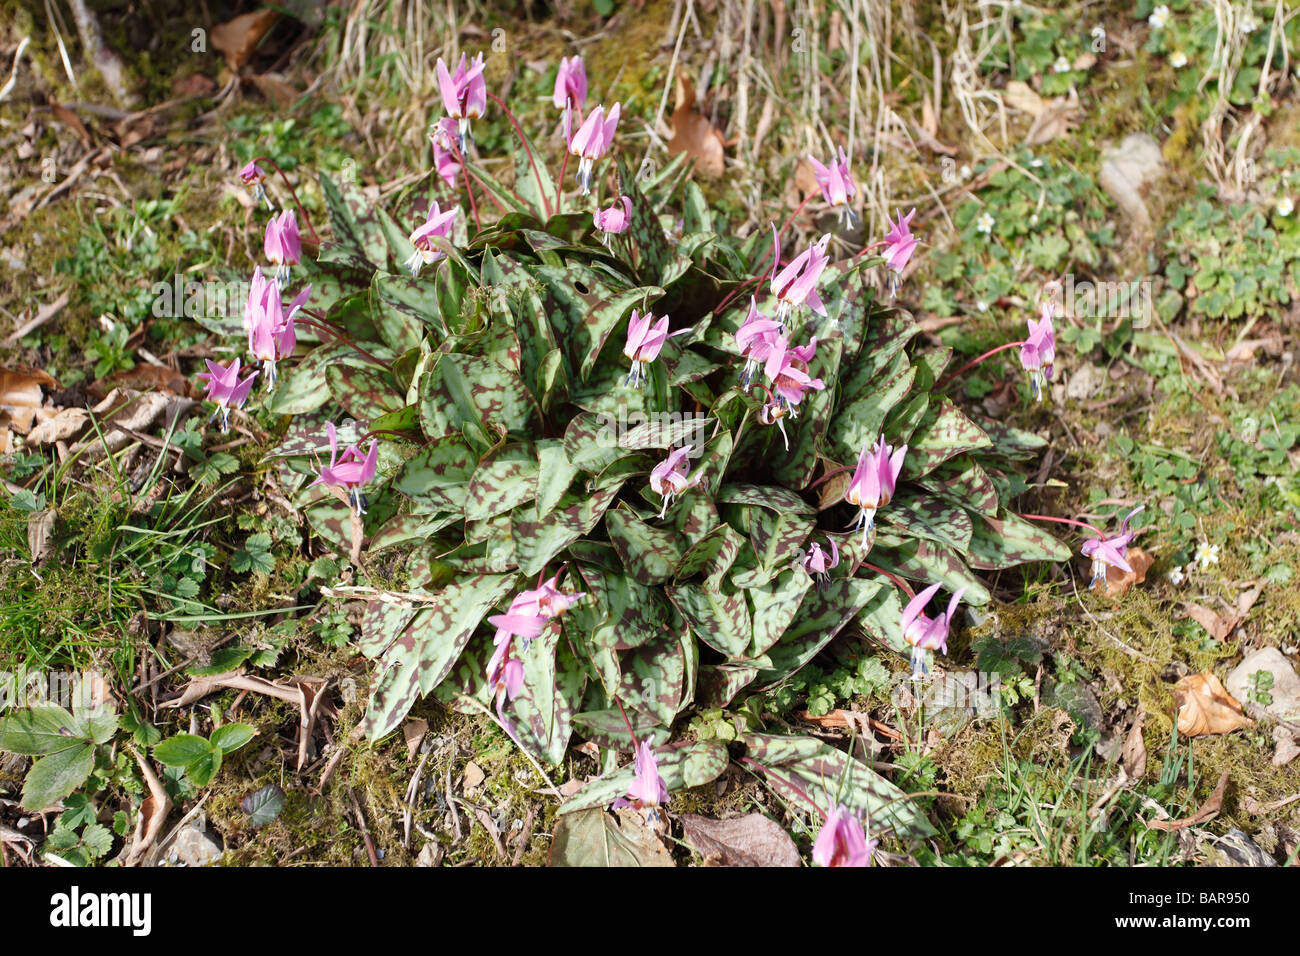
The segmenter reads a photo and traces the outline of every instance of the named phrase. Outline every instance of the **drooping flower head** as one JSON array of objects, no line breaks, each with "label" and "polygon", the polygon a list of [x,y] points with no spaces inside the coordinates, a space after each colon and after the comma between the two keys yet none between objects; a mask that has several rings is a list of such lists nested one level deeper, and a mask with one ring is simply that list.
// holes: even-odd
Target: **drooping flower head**
[{"label": "drooping flower head", "polygon": [[244,315],[244,326],[248,335],[249,349],[255,359],[262,362],[268,391],[273,389],[277,380],[277,362],[291,356],[296,346],[294,319],[297,312],[309,299],[313,287],[309,284],[293,299],[286,315],[284,310],[278,285],[266,279],[257,267],[250,285],[250,292]]},{"label": "drooping flower head", "polygon": [[855,217],[849,202],[856,192],[856,186],[851,175],[848,157],[841,146],[832,157],[830,164],[824,165],[810,155],[808,158],[825,201],[830,205],[840,209],[841,223],[851,225]]},{"label": "drooping flower head", "polygon": [[863,528],[863,546],[874,523],[876,510],[887,505],[892,498],[908,447],[903,445],[894,450],[886,444],[882,435],[871,449],[864,446],[844,499],[860,509],[857,525]]},{"label": "drooping flower head", "polygon": [[264,242],[264,251],[271,263],[276,266],[276,281],[282,289],[287,284],[292,266],[298,264],[301,259],[301,242],[295,215],[292,210],[284,210],[279,217],[272,217],[267,224]]},{"label": "drooping flower head", "polygon": [[641,317],[634,308],[630,316],[627,340],[623,353],[632,361],[631,370],[625,383],[633,387],[638,387],[645,378],[647,365],[657,358],[668,336],[668,317],[664,316],[656,320],[652,314],[648,313]]},{"label": "drooping flower head", "polygon": [[607,243],[609,236],[625,232],[629,226],[632,207],[631,199],[627,196],[622,196],[619,201],[615,202],[610,208],[596,211],[593,215],[594,226],[603,233]]},{"label": "drooping flower head", "polygon": [[668,799],[668,791],[666,785],[658,771],[657,759],[649,740],[636,744],[634,762],[635,776],[624,797],[617,798],[611,806],[616,810],[629,807],[638,809],[649,808],[653,818],[655,809],[666,803]]},{"label": "drooping flower head", "polygon": [[808,574],[818,578],[819,583],[825,584],[829,579],[829,571],[838,566],[840,561],[837,543],[833,539],[829,539],[831,550],[829,554],[816,542],[812,543],[807,554],[803,558],[803,567]]},{"label": "drooping flower head", "polygon": [[791,415],[791,407],[778,398],[774,396],[758,409],[757,416],[760,423],[764,425],[776,424],[780,428],[786,452],[790,450],[788,436],[784,426],[784,419]]},{"label": "drooping flower head", "polygon": [[797,408],[807,390],[822,390],[826,387],[820,378],[814,379],[808,373],[808,364],[816,353],[817,340],[814,336],[806,346],[796,348],[790,346],[785,336],[781,334],[772,346],[764,366],[764,371],[778,400],[789,409],[791,418],[797,417]]},{"label": "drooping flower head", "polygon": [[840,804],[827,816],[815,841],[812,854],[814,862],[823,867],[865,867],[870,865],[872,854],[878,844],[878,840],[867,841],[864,829],[856,816],[847,808]]},{"label": "drooping flower head", "polygon": [[494,652],[488,664],[488,682],[497,698],[498,712],[502,707],[505,699],[513,700],[521,689],[524,676],[524,667],[514,648],[514,638],[521,638],[525,651],[533,639],[541,635],[547,623],[560,615],[584,596],[585,592],[569,593],[559,590],[558,573],[535,589],[525,590],[515,596],[505,614],[489,616],[488,623],[498,628],[494,637]]},{"label": "drooping flower head", "polygon": [[437,173],[450,187],[455,188],[462,169],[462,165],[453,147],[458,135],[457,121],[444,116],[434,124],[430,133],[430,140],[432,145],[434,165]]},{"label": "drooping flower head", "polygon": [[1120,534],[1110,538],[1100,537],[1087,540],[1081,547],[1082,554],[1092,559],[1092,576],[1089,587],[1096,587],[1099,582],[1104,582],[1108,567],[1112,566],[1130,574],[1133,570],[1126,557],[1128,546],[1138,532],[1129,528],[1129,522],[1135,515],[1144,510],[1145,505],[1141,505],[1128,513],[1123,522]]},{"label": "drooping flower head", "polygon": [[1021,364],[1031,374],[1031,382],[1036,400],[1041,401],[1044,385],[1051,380],[1053,371],[1055,344],[1053,323],[1054,301],[1049,300],[1043,304],[1040,321],[1028,320],[1028,335],[1020,350]]},{"label": "drooping flower head", "polygon": [[452,234],[458,210],[455,206],[443,212],[436,200],[431,205],[425,222],[410,235],[409,240],[416,249],[405,265],[414,277],[418,275],[421,268],[445,256],[445,253],[428,240],[434,237],[449,238]]},{"label": "drooping flower head", "polygon": [[571,135],[572,116],[575,111],[580,115],[585,108],[587,96],[587,80],[584,65],[581,56],[576,55],[571,58],[562,58],[557,73],[553,97],[553,103],[556,108],[564,111],[565,134],[566,142]]},{"label": "drooping flower head", "polygon": [[742,384],[747,387],[752,380],[757,369],[766,362],[776,344],[781,338],[781,326],[763,314],[758,310],[755,297],[751,296],[751,306],[746,318],[734,335],[741,356],[747,360],[742,375]]},{"label": "drooping flower head", "polygon": [[663,506],[659,517],[663,518],[671,500],[699,482],[701,476],[688,477],[689,468],[688,461],[693,445],[686,445],[670,453],[667,458],[652,470],[649,483],[652,490],[663,497]]},{"label": "drooping flower head", "polygon": [[830,239],[830,234],[823,235],[820,239],[788,264],[784,269],[780,269],[780,246],[779,237],[773,223],[774,261],[770,292],[778,300],[777,322],[784,328],[787,319],[793,310],[806,305],[815,313],[823,317],[827,314],[816,287],[821,275],[830,261],[825,251]]},{"label": "drooping flower head", "polygon": [[436,67],[441,97],[449,117],[458,123],[459,150],[464,153],[468,141],[470,120],[482,116],[486,108],[487,96],[484,75],[484,61],[481,53],[467,66],[467,56],[462,53],[457,69],[451,74],[442,58],[438,59]]},{"label": "drooping flower head", "polygon": [[577,175],[584,196],[589,194],[594,162],[604,156],[612,144],[618,122],[621,106],[616,102],[606,117],[603,105],[595,108],[569,140],[569,152],[580,159]]},{"label": "drooping flower head", "polygon": [[253,187],[255,199],[259,202],[265,202],[269,209],[271,205],[264,183],[266,178],[264,171],[257,165],[256,161],[251,161],[240,170],[239,177],[242,184]]},{"label": "drooping flower head", "polygon": [[903,272],[917,248],[918,240],[910,231],[910,223],[916,212],[915,207],[905,217],[900,213],[897,222],[891,222],[891,229],[880,243],[886,246],[883,254],[887,268],[891,270],[890,283],[891,294],[896,294]]},{"label": "drooping flower head", "polygon": [[929,653],[936,650],[946,654],[950,626],[958,604],[967,588],[963,586],[953,593],[945,612],[931,619],[924,614],[924,607],[940,588],[942,584],[936,583],[916,594],[903,610],[900,622],[905,641],[912,646],[913,678],[919,678],[927,672]]},{"label": "drooping flower head", "polygon": [[241,360],[237,358],[228,366],[222,366],[210,360],[205,360],[208,371],[200,374],[199,378],[207,380],[205,398],[218,406],[210,421],[219,415],[221,419],[221,432],[228,432],[230,411],[243,406],[249,396],[252,384],[258,373],[255,369],[245,380],[239,380]]},{"label": "drooping flower head", "polygon": [[326,426],[331,452],[330,464],[320,467],[317,478],[309,487],[322,484],[338,487],[346,491],[350,504],[358,514],[365,514],[365,500],[361,490],[375,476],[377,464],[377,440],[372,439],[368,452],[363,455],[358,444],[351,445],[340,455],[338,451],[337,430],[331,421]]}]

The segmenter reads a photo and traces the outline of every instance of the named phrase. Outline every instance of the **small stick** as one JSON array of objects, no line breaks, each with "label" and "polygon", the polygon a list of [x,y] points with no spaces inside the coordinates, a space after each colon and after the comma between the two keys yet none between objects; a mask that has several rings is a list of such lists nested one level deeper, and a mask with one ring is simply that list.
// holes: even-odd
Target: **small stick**
[{"label": "small stick", "polygon": [[379,862],[374,845],[371,839],[365,819],[355,795],[353,789],[349,786],[348,795],[372,866],[378,866]]}]

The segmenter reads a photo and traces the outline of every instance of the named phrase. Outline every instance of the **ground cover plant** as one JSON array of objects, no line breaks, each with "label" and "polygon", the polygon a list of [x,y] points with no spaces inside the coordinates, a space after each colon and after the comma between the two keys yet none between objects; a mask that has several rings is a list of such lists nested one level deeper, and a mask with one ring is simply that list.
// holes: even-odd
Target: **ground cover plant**
[{"label": "ground cover plant", "polygon": [[[0,715],[4,863],[335,862],[906,864],[1294,862],[1297,832],[1286,782],[1300,715],[1292,713],[1297,407],[1291,355],[1296,297],[1294,79],[1286,69],[1297,25],[1241,6],[1110,6],[1096,17],[925,4],[858,36],[856,13],[744,23],[741,5],[663,4],[556,14],[665,36],[641,58],[621,63],[600,39],[571,45],[550,21],[429,17],[432,40],[260,12],[212,33],[222,72],[178,68],[176,111],[215,101],[208,113],[42,111],[7,133],[57,173],[11,195],[9,308],[30,297],[3,364],[5,709]],[[48,103],[62,95],[56,25],[28,58]],[[135,158],[117,173],[95,157],[108,142]],[[1167,131],[1154,160],[1129,133]],[[399,4],[367,8],[367,23],[394,24]],[[1117,81],[1139,66],[1154,76],[1139,92]],[[154,146],[185,141],[193,163]]]}]

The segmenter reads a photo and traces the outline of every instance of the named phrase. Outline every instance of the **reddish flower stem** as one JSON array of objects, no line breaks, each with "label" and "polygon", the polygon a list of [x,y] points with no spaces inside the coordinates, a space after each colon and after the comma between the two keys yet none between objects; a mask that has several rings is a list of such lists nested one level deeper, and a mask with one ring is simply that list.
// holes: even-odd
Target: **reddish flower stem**
[{"label": "reddish flower stem", "polygon": [[624,708],[619,698],[615,696],[614,700],[625,722],[634,750],[639,746],[639,742]]},{"label": "reddish flower stem", "polygon": [[456,142],[455,138],[450,138],[451,146],[462,169],[465,185],[478,233],[483,231],[472,187],[468,165]]},{"label": "reddish flower stem", "polygon": [[992,356],[1007,349],[1023,346],[1026,343],[1022,340],[1003,344],[982,354],[955,371],[948,373],[935,386],[936,390],[945,385],[953,379]]},{"label": "reddish flower stem", "polygon": [[1105,538],[1105,533],[1093,525],[1088,523],[1075,520],[1052,516],[1017,513],[1017,516],[1023,519],[1030,520],[1046,521],[1085,528],[1094,532],[1100,538]]},{"label": "reddish flower stem", "polygon": [[802,786],[796,783],[792,779],[784,778],[772,769],[746,756],[740,758],[741,762],[757,769],[767,776],[787,787],[816,809],[825,820],[827,816],[827,811],[821,809]]},{"label": "reddish flower stem", "polygon": [[295,204],[305,223],[311,232],[312,238],[316,245],[320,246],[320,239],[305,209],[299,200],[295,189],[288,179],[284,171],[275,161],[268,157],[256,157],[252,162],[257,163],[265,162],[270,165],[278,172],[288,189]]},{"label": "reddish flower stem", "polygon": [[347,345],[354,349],[365,358],[386,370],[391,370],[391,364],[379,359],[361,347],[356,342],[345,336],[340,334],[333,329],[314,320],[299,318],[298,321],[328,336],[332,339]]},{"label": "reddish flower stem", "polygon": [[542,200],[546,218],[549,219],[552,215],[549,201],[543,189],[538,169],[530,146],[514,116],[502,100],[488,90],[487,95],[499,106],[512,125],[526,153]]},{"label": "reddish flower stem", "polygon": [[886,576],[905,592],[910,597],[915,597],[915,591],[902,579],[893,573],[865,561],[860,561],[859,566],[864,567],[882,574]]},{"label": "reddish flower stem", "polygon": [[[766,274],[765,267],[775,250],[774,246],[765,255],[756,268],[759,274],[743,283],[726,296],[713,311],[715,315],[720,314],[731,302],[748,288],[760,282]],[[778,233],[778,242],[804,208],[818,193],[813,191],[807,195],[787,220]]]}]

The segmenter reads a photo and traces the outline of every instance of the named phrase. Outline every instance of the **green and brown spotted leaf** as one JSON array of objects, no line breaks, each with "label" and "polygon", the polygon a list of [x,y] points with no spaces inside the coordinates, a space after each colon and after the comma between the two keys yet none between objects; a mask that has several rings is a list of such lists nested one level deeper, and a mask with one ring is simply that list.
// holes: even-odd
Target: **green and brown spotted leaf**
[{"label": "green and brown spotted leaf", "polygon": [[519,568],[524,574],[536,574],[569,545],[591,531],[617,495],[620,486],[615,486],[594,491],[588,495],[566,494],[547,515],[537,520],[531,507],[521,507],[514,511],[514,539]]},{"label": "green and brown spotted leaf", "polygon": [[394,488],[428,510],[463,513],[471,479],[478,466],[478,457],[462,437],[455,434],[433,440],[406,462],[393,481]]},{"label": "green and brown spotted leaf", "polygon": [[870,826],[869,837],[886,830],[901,838],[924,839],[935,832],[931,824],[904,792],[861,762],[820,740],[761,734],[748,734],[743,737],[748,758],[764,766],[769,772],[763,775],[767,783],[784,799],[808,813],[818,822],[836,805],[845,805]]},{"label": "green and brown spotted leaf", "polygon": [[758,667],[742,664],[701,665],[699,675],[699,686],[696,696],[696,704],[702,708],[723,708],[728,706],[738,693],[755,680],[759,672]]},{"label": "green and brown spotted leaf", "polygon": [[661,590],[632,576],[587,563],[580,563],[575,566],[581,589],[587,592],[588,597],[566,613],[566,625],[583,643],[620,651],[641,646],[672,627],[676,619]]},{"label": "green and brown spotted leaf", "polygon": [[798,495],[784,488],[777,486],[764,486],[745,484],[723,484],[717,493],[717,503],[722,504],[734,504],[751,505],[778,512],[799,515],[810,515],[815,513],[815,508]]},{"label": "green and brown spotted leaf", "polygon": [[983,468],[969,456],[961,456],[946,462],[917,483],[947,501],[961,506],[975,513],[990,516],[996,516],[1000,504],[996,488]]},{"label": "green and brown spotted leaf", "polygon": [[418,349],[425,337],[429,335],[431,346],[435,346],[450,332],[441,314],[434,284],[425,279],[376,272],[371,288],[371,298],[375,327],[379,336],[387,345],[400,354],[410,349]]},{"label": "green and brown spotted leaf", "polygon": [[633,745],[627,729],[627,722],[631,723],[637,741],[648,741],[654,746],[660,746],[669,739],[670,730],[652,717],[635,710],[627,711],[627,720],[619,709],[606,709],[574,714],[572,720],[575,731],[586,739],[592,741],[602,748],[631,753]]},{"label": "green and brown spotted leaf", "polygon": [[365,196],[357,185],[346,178],[337,181],[322,172],[320,180],[329,216],[333,242],[322,245],[320,259],[326,261],[360,262],[362,268],[368,267],[367,271],[383,270],[387,267],[389,247],[375,207]]},{"label": "green and brown spotted leaf", "polygon": [[928,424],[923,424],[911,441],[904,469],[904,475],[910,480],[927,474],[943,462],[960,454],[989,447],[993,444],[988,435],[950,402],[944,399],[939,407],[937,414]]},{"label": "green and brown spotted leaf", "polygon": [[671,579],[687,547],[685,540],[672,528],[656,527],[644,521],[625,505],[606,513],[605,519],[610,541],[629,573],[638,580],[647,584],[661,584]]},{"label": "green and brown spotted leaf", "polygon": [[436,438],[457,432],[468,425],[474,426],[485,435],[506,433],[526,434],[528,424],[538,412],[520,377],[498,363],[481,357],[461,354],[442,354],[420,383],[421,423],[427,437]]},{"label": "green and brown spotted leaf", "polygon": [[718,588],[727,572],[735,561],[744,543],[744,538],[726,523],[719,525],[689,547],[678,562],[673,575],[676,581],[682,581],[698,575],[703,575],[705,588]]},{"label": "green and brown spotted leaf", "polygon": [[[693,743],[679,743],[656,748],[655,752],[659,775],[670,793],[683,789],[702,786],[715,780],[726,769],[729,759],[726,746],[718,741],[702,741]],[[584,788],[559,807],[559,814],[568,814],[591,808],[606,806],[625,795],[635,776],[634,767],[630,761],[626,766],[590,781]]]},{"label": "green and brown spotted leaf", "polygon": [[[889,413],[911,390],[916,371],[904,354],[896,356],[895,363],[859,397],[846,404],[842,403],[835,413],[830,432],[835,448],[846,461],[854,461],[863,448],[873,446],[881,435],[881,429]],[[892,443],[893,436],[888,436]]]},{"label": "green and brown spotted leaf", "polygon": [[758,679],[765,689],[782,682],[807,664],[867,603],[883,585],[879,582],[854,578],[833,578],[826,587],[809,587],[792,623],[778,642],[767,652],[772,664],[760,672]]},{"label": "green and brown spotted leaf", "polygon": [[697,637],[728,658],[743,658],[746,654],[752,638],[753,628],[744,592],[730,589],[725,586],[713,588],[694,584],[681,584],[665,587],[665,592],[673,604],[687,620]]},{"label": "green and brown spotted leaf", "polygon": [[950,548],[930,540],[903,537],[879,528],[877,534],[872,562],[925,586],[941,581],[948,592],[965,586],[964,604],[985,605],[992,598],[983,583],[973,575],[963,558]]},{"label": "green and brown spotted leaf", "polygon": [[962,508],[937,498],[908,489],[893,499],[887,507],[881,510],[879,518],[881,523],[903,535],[930,539],[964,554],[969,549],[974,522],[969,512]]},{"label": "green and brown spotted leaf", "polygon": [[744,593],[750,601],[753,625],[753,636],[748,656],[756,658],[767,653],[779,642],[793,622],[810,588],[814,586],[813,578],[802,568],[786,570],[764,585],[746,589]]},{"label": "green and brown spotted leaf", "polygon": [[523,443],[500,445],[488,453],[480,462],[469,483],[464,512],[467,521],[481,520],[509,511],[535,497],[538,485],[538,464],[533,447]]},{"label": "green and brown spotted leaf", "polygon": [[765,584],[774,576],[800,558],[805,550],[805,543],[814,530],[815,522],[808,517],[781,511],[774,512],[763,509],[755,509],[750,512],[750,542],[757,560],[757,567],[754,573],[745,578],[743,586],[750,587]]},{"label": "green and brown spotted leaf", "polygon": [[970,547],[970,566],[980,570],[997,570],[1035,561],[1068,561],[1072,550],[1042,527],[1005,511],[1001,517],[977,519]]},{"label": "green and brown spotted leaf", "polygon": [[330,393],[336,402],[355,418],[368,421],[377,419],[404,406],[406,397],[397,391],[390,374],[374,367],[356,367],[337,363],[326,366],[325,375]]},{"label": "green and brown spotted leaf", "polygon": [[573,656],[567,642],[560,641],[559,629],[551,626],[522,653],[524,668],[523,684],[518,696],[504,706],[504,715],[511,724],[518,743],[535,756],[557,766],[563,758],[571,735],[573,714],[580,705],[586,682],[585,672]]},{"label": "green and brown spotted leaf", "polygon": [[676,629],[664,628],[649,641],[639,647],[623,653],[620,658],[621,678],[617,695],[630,710],[638,711],[652,717],[663,726],[669,726],[682,706],[690,701],[683,701],[688,661],[685,645],[692,640],[684,625],[679,625]]},{"label": "green and brown spotted leaf", "polygon": [[478,625],[494,606],[513,590],[518,579],[515,574],[469,576],[458,579],[437,593],[434,603],[420,610],[400,632],[380,658],[378,674],[362,724],[369,740],[376,741],[397,727],[420,695],[430,691],[447,677]]}]

